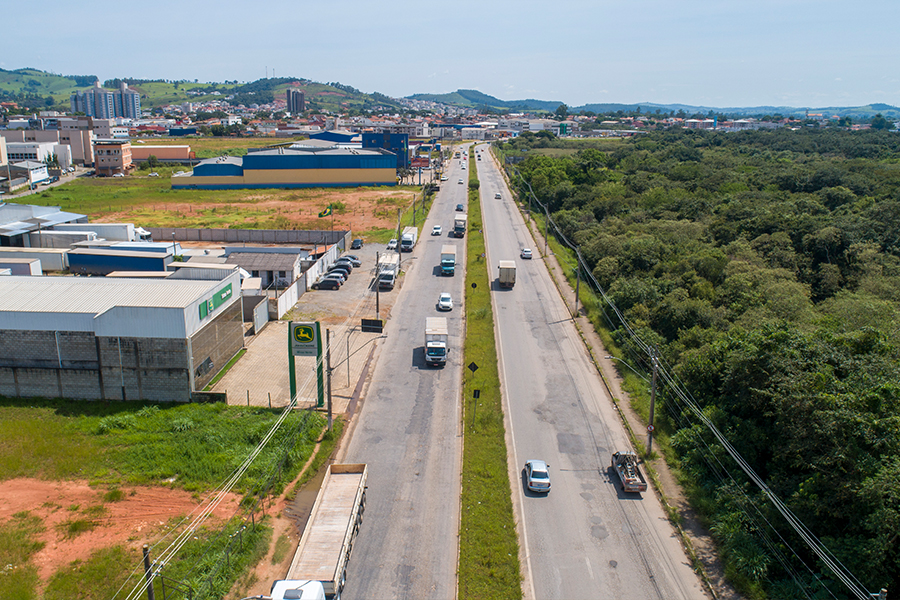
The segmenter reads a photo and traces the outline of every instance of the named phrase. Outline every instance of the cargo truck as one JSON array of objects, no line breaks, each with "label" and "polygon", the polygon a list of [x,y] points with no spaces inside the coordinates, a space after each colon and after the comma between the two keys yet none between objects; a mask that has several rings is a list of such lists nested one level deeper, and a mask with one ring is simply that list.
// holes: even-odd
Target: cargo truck
[{"label": "cargo truck", "polygon": [[400,247],[402,252],[411,252],[416,243],[418,231],[416,227],[405,227],[401,235]]},{"label": "cargo truck", "polygon": [[515,261],[509,260],[501,260],[499,263],[499,284],[501,287],[510,288],[514,287],[516,280],[516,266]]},{"label": "cargo truck", "polygon": [[129,223],[66,223],[54,225],[51,230],[58,231],[69,231],[94,232],[98,238],[102,238],[109,241],[124,241],[128,242],[141,241],[152,241],[152,236],[148,231]]},{"label": "cargo truck", "polygon": [[393,289],[399,272],[399,265],[400,261],[397,253],[392,252],[381,256],[378,267],[377,274],[377,284],[380,289]]},{"label": "cargo truck", "polygon": [[441,250],[441,259],[440,263],[442,275],[447,275],[452,276],[455,274],[456,254],[456,247],[452,245],[444,245]]},{"label": "cargo truck", "polygon": [[637,455],[632,451],[616,452],[612,454],[611,466],[618,475],[621,482],[623,491],[628,492],[643,492],[647,490],[647,482],[639,466]]},{"label": "cargo truck", "polygon": [[425,328],[425,361],[428,366],[444,366],[446,363],[447,355],[449,351],[448,344],[448,336],[447,319],[444,317],[427,317]]},{"label": "cargo truck", "polygon": [[465,234],[467,226],[467,215],[465,214],[455,215],[454,224],[453,235],[458,238],[463,238]]},{"label": "cargo truck", "polygon": [[303,595],[308,589],[312,595],[318,587],[315,582],[321,583],[325,599],[339,599],[346,580],[346,571],[353,540],[362,522],[365,509],[367,468],[366,464],[332,464],[327,468],[324,480],[285,578],[274,582],[270,594],[271,600],[282,600],[308,597]]}]

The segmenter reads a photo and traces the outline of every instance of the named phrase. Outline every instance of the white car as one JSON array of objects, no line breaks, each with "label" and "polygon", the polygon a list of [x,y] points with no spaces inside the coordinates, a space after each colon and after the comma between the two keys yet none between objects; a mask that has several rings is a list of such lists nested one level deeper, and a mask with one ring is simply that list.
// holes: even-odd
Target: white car
[{"label": "white car", "polygon": [[453,307],[453,303],[452,298],[450,293],[445,292],[440,295],[437,307],[438,307],[438,310],[445,311],[450,311]]},{"label": "white car", "polygon": [[446,175],[442,175],[440,180],[443,181],[448,181],[449,177]]},{"label": "white car", "polygon": [[431,234],[433,236],[440,236],[442,233],[442,226],[440,225],[434,225]]},{"label": "white car", "polygon": [[462,178],[461,177],[458,181],[458,184],[463,184],[464,182]]},{"label": "white car", "polygon": [[528,248],[523,248],[521,251],[520,255],[522,259],[532,259],[532,250]]},{"label": "white car", "polygon": [[495,199],[502,199],[502,196],[500,192],[496,192],[494,196]]},{"label": "white car", "polygon": [[396,250],[397,248],[397,241],[396,239],[392,239],[388,242],[387,246],[387,250]]}]

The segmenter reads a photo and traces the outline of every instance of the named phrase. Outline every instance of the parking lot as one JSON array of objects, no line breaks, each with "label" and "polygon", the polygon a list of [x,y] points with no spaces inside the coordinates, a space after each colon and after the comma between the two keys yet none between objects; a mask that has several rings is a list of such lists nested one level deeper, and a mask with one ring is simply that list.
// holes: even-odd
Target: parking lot
[{"label": "parking lot", "polygon": [[[374,287],[376,252],[386,252],[384,245],[367,243],[362,249],[345,252],[358,256],[363,265],[354,269],[347,281],[339,290],[308,290],[281,321],[271,322],[257,335],[247,341],[247,352],[214,387],[212,391],[227,392],[228,404],[281,407],[289,404],[288,339],[288,321],[320,321],[323,337],[327,328],[331,331],[332,349],[331,363],[333,368],[332,386],[333,412],[339,414],[347,411],[358,385],[365,376],[367,363],[373,349],[380,342],[378,334],[359,331],[361,319],[387,318],[400,289],[399,285],[390,291],[381,291],[378,296],[377,308]],[[312,406],[316,401],[315,358],[295,358],[299,406]]]}]

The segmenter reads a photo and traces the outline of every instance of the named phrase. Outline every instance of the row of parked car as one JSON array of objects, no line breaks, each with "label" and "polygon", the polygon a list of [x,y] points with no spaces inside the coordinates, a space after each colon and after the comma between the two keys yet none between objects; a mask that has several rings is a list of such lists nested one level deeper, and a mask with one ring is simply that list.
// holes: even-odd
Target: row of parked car
[{"label": "row of parked car", "polygon": [[352,272],[353,268],[361,266],[361,261],[357,256],[348,254],[342,256],[331,265],[324,276],[311,285],[312,289],[323,289],[338,290],[346,281]]}]

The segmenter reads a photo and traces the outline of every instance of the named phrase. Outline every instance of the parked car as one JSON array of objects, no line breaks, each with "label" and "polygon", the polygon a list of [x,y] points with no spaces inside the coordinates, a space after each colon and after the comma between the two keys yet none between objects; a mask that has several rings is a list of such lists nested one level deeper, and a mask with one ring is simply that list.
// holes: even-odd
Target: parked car
[{"label": "parked car", "polygon": [[125,174],[121,173],[114,173],[112,176],[112,177],[117,178],[123,178]]},{"label": "parked car", "polygon": [[325,289],[336,290],[340,289],[341,283],[338,279],[332,279],[324,278],[312,284],[312,289]]},{"label": "parked car", "polygon": [[550,486],[549,465],[541,460],[532,459],[526,461],[525,466],[526,485],[529,490],[534,492],[547,493],[550,491]]},{"label": "parked car", "polygon": [[397,241],[396,239],[392,239],[388,242],[387,246],[387,250],[396,250],[397,248]]},{"label": "parked car", "polygon": [[442,175],[441,177],[441,181],[448,181],[449,177],[446,175]]},{"label": "parked car", "polygon": [[159,177],[159,173],[155,172],[150,172],[148,176],[151,177]]},{"label": "parked car", "polygon": [[361,261],[356,256],[352,255],[344,255],[336,262],[349,262],[353,267],[357,267],[361,266]]},{"label": "parked car", "polygon": [[434,225],[431,234],[433,236],[440,236],[442,233],[442,226],[440,225]]},{"label": "parked car", "polygon": [[437,308],[442,311],[450,311],[453,307],[453,303],[451,294],[445,292],[440,295],[438,303]]},{"label": "parked car", "polygon": [[528,248],[523,248],[521,251],[520,255],[522,259],[532,259],[532,250]]},{"label": "parked car", "polygon": [[464,205],[462,204],[457,204],[455,210],[458,212],[464,212],[465,210]]},{"label": "parked car", "polygon": [[339,280],[342,284],[346,282],[348,274],[339,270],[333,271],[327,273],[322,279],[335,279]]},{"label": "parked car", "polygon": [[337,275],[341,275],[345,281],[348,277],[349,279],[350,270],[342,267],[332,267],[327,271],[326,276],[334,274]]},{"label": "parked car", "polygon": [[351,249],[361,249],[363,246],[363,240],[359,238],[352,240],[351,247]]},{"label": "parked car", "polygon": [[329,269],[337,267],[341,267],[346,268],[347,272],[352,272],[353,268],[352,263],[348,260],[338,260],[329,267]]}]

